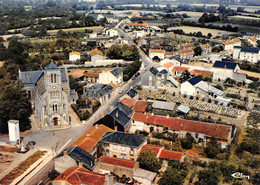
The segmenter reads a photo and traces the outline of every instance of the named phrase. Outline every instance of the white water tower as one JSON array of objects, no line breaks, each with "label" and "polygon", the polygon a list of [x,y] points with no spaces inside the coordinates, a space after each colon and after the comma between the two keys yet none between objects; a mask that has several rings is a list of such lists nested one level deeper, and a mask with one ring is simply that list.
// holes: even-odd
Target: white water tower
[{"label": "white water tower", "polygon": [[16,143],[19,138],[20,140],[19,125],[19,120],[9,120],[8,122],[9,136],[9,140],[10,144],[12,141],[12,143],[14,142]]}]

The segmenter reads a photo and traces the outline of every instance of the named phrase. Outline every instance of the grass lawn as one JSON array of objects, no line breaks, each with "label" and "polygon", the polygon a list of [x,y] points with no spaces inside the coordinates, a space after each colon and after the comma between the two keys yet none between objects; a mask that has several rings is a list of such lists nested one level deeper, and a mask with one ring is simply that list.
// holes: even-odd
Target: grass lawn
[{"label": "grass lawn", "polygon": [[79,31],[81,32],[86,30],[84,29],[93,30],[101,29],[104,27],[100,26],[93,26],[91,27],[84,27],[72,28],[62,29],[48,30],[48,34],[55,34],[60,30],[64,30],[62,31],[69,32]]},{"label": "grass lawn", "polygon": [[14,180],[21,175],[34,163],[44,155],[46,151],[38,151],[36,152],[30,156],[16,167],[8,174],[0,180],[0,184],[9,184]]}]

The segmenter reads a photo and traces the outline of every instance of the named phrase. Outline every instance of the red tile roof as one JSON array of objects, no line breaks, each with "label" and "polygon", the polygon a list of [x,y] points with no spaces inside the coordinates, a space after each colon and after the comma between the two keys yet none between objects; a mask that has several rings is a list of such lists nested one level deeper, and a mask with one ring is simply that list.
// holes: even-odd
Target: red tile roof
[{"label": "red tile roof", "polygon": [[241,42],[241,40],[239,39],[235,39],[232,41],[237,42]]},{"label": "red tile roof", "polygon": [[187,44],[182,44],[183,47],[186,47],[193,46],[193,43],[185,43]]},{"label": "red tile roof", "polygon": [[69,53],[70,56],[75,54],[76,55],[80,55],[80,53],[78,52],[73,52]]},{"label": "red tile roof", "polygon": [[181,160],[181,156],[182,157],[184,153],[180,152],[173,151],[169,150],[163,149],[160,154],[159,157],[160,158],[175,160],[179,160],[177,161]]},{"label": "red tile roof", "polygon": [[150,49],[150,52],[157,53],[165,53],[165,50],[155,49]]},{"label": "red tile roof", "polygon": [[82,167],[71,167],[69,168],[55,179],[54,178],[54,182],[60,181],[64,181],[72,185],[88,184],[89,185],[104,185],[105,183],[105,175],[100,174],[92,172]]},{"label": "red tile roof", "polygon": [[132,168],[134,167],[136,163],[135,161],[123,159],[110,157],[106,156],[102,156],[100,159],[100,163],[104,163],[113,165],[118,166],[120,166],[128,168]]},{"label": "red tile roof", "polygon": [[187,71],[191,68],[188,67],[176,66],[175,66],[172,68],[172,71],[177,71],[184,72],[186,69]]},{"label": "red tile roof", "polygon": [[140,24],[137,23],[133,24],[129,24],[129,26],[136,27],[146,27],[150,26],[146,23]]},{"label": "red tile roof", "polygon": [[80,78],[84,76],[85,70],[75,69],[77,70],[72,70],[71,73],[70,71],[68,75],[73,77],[74,78]]},{"label": "red tile roof", "polygon": [[224,139],[228,139],[229,135],[232,130],[232,127],[227,125],[218,124],[210,123],[195,121],[176,118],[168,118],[166,117],[147,114],[135,112],[132,118],[132,120],[138,121],[150,124],[159,125],[161,125],[165,127],[168,127],[169,130],[178,131],[182,131],[198,133],[204,134],[208,136],[213,137]]},{"label": "red tile roof", "polygon": [[132,108],[134,105],[136,101],[135,99],[125,98],[120,101],[122,103],[130,108]]},{"label": "red tile roof", "polygon": [[251,37],[250,40],[252,41],[256,41],[257,40],[256,37]]},{"label": "red tile roof", "polygon": [[145,101],[137,101],[133,109],[137,112],[145,112],[145,111],[147,107],[147,102]]},{"label": "red tile roof", "polygon": [[193,52],[193,49],[186,49],[182,50],[178,50],[179,53],[186,53]]},{"label": "red tile roof", "polygon": [[165,68],[169,68],[173,66],[174,64],[170,62],[168,62],[163,65]]},{"label": "red tile roof", "polygon": [[99,50],[95,49],[91,51],[88,53],[92,56],[98,54],[103,56],[103,53]]},{"label": "red tile roof", "polygon": [[143,151],[143,150],[148,148],[152,150],[156,153],[156,157],[158,155],[161,149],[165,149],[164,148],[163,146],[159,146],[148,144],[147,144],[143,146],[142,147],[139,153]]},{"label": "red tile roof", "polygon": [[172,56],[174,52],[165,52],[165,55],[171,55]]},{"label": "red tile roof", "polygon": [[199,70],[195,69],[191,71],[189,71],[191,75],[199,76],[208,77],[209,77],[214,73],[210,71]]},{"label": "red tile roof", "polygon": [[234,43],[234,41],[231,41],[223,43],[225,45],[235,44]]},{"label": "red tile roof", "polygon": [[74,142],[71,146],[75,146],[76,145],[80,147],[84,150],[88,152],[89,152],[96,146],[99,141],[103,136],[106,132],[112,132],[113,130],[109,128],[104,125],[97,125],[93,126],[82,135],[78,140]]},{"label": "red tile roof", "polygon": [[202,46],[206,48],[207,47],[211,47],[211,45],[209,44],[203,44]]},{"label": "red tile roof", "polygon": [[98,78],[99,76],[99,74],[97,73],[85,73],[85,76],[88,77],[93,77]]}]

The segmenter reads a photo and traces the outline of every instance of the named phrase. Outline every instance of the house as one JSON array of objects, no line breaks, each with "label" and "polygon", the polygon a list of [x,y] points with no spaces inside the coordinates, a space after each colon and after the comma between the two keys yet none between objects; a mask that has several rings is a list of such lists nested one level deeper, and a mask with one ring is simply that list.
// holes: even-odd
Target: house
[{"label": "house", "polygon": [[[96,165],[98,161],[96,158],[89,153],[84,150],[78,146],[76,146],[69,148],[65,149],[62,153],[57,156],[54,161],[55,162],[55,166],[67,165],[69,164],[59,164],[60,162],[64,162],[65,160],[63,161],[59,159],[62,158],[63,158],[68,156],[76,162],[77,164],[82,163],[83,167],[91,171],[93,170]],[[68,159],[68,163],[70,162]]]},{"label": "house", "polygon": [[180,76],[183,72],[188,71],[191,69],[188,67],[178,66],[174,66],[172,69],[172,75],[175,76]]},{"label": "house", "polygon": [[169,58],[162,60],[161,60],[159,64],[159,65],[165,67],[163,68],[167,69],[168,72],[170,72],[173,67],[176,66],[180,66],[180,62],[178,60],[172,59],[167,59]]},{"label": "house", "polygon": [[108,23],[111,24],[115,24],[119,22],[120,21],[116,18],[110,17],[108,17],[106,18]]},{"label": "house", "polygon": [[194,70],[189,70],[190,74],[193,76],[201,76],[201,77],[210,79],[212,77],[213,73],[214,72],[204,70],[192,69]]},{"label": "house", "polygon": [[106,31],[106,35],[110,37],[113,37],[118,36],[118,31],[114,29],[110,29]]},{"label": "house", "polygon": [[52,61],[48,66],[43,69],[42,68],[37,71],[31,71],[21,72],[19,69],[19,78],[23,84],[23,88],[27,93],[27,94],[30,99],[34,113],[35,119],[39,125],[40,129],[44,130],[57,129],[65,128],[70,126],[69,105],[70,90],[69,83],[68,75],[66,69],[62,67],[57,67]]},{"label": "house", "polygon": [[94,100],[99,101],[101,105],[107,102],[113,94],[113,87],[109,85],[103,84],[91,84],[89,87],[88,85],[84,87],[84,91],[85,91],[82,96],[83,98],[83,99],[87,100],[87,99],[91,101]]},{"label": "house", "polygon": [[130,108],[126,105],[120,102],[117,102],[114,107],[118,107],[120,111],[121,109],[126,115],[130,117],[132,115],[133,111],[134,110]]},{"label": "house", "polygon": [[75,62],[80,60],[80,53],[78,52],[73,52],[69,53],[69,61],[71,62]]},{"label": "house", "polygon": [[100,140],[105,134],[107,132],[112,132],[113,130],[108,127],[104,125],[100,125],[96,124],[97,125],[93,126],[89,129],[76,141],[71,145],[71,147],[76,146],[78,146],[85,151],[91,154],[92,156],[97,157],[98,157],[97,152],[98,144]]},{"label": "house", "polygon": [[102,139],[103,144],[105,153],[106,156],[119,158],[132,160],[136,161],[137,160],[139,151],[142,147],[144,145],[147,143],[147,139],[145,137],[127,133],[115,131],[115,132],[106,133],[106,134]]},{"label": "house", "polygon": [[70,99],[72,103],[76,103],[76,101],[77,101],[79,97],[78,98],[78,94],[75,89],[71,90],[70,91]]},{"label": "house", "polygon": [[147,44],[147,40],[143,38],[141,38],[137,40],[137,43],[139,47],[144,46],[148,45]]},{"label": "house", "polygon": [[98,82],[99,78],[99,73],[88,73],[87,70],[84,74],[85,76],[85,80],[87,84],[96,84]]},{"label": "house", "polygon": [[140,100],[136,102],[133,108],[134,111],[137,112],[145,112],[148,105],[146,101],[142,101]]},{"label": "house", "polygon": [[127,98],[125,99],[131,99],[138,100],[138,94],[136,90],[132,88],[128,90],[126,94],[121,97],[120,100]]},{"label": "house", "polygon": [[193,43],[186,43],[181,45],[181,50],[193,49],[194,47]]},{"label": "house", "polygon": [[165,52],[165,58],[169,59],[171,57],[176,53],[174,52]]},{"label": "house", "polygon": [[233,50],[234,48],[234,46],[241,46],[241,41],[239,39],[235,39],[224,43],[223,42],[224,48],[225,51],[229,50]]},{"label": "house", "polygon": [[143,74],[141,77],[141,86],[142,84],[143,88],[154,89],[160,88],[164,88],[164,87],[168,82],[168,73],[166,69],[163,69],[160,71],[154,67],[152,67],[144,73]]},{"label": "house", "polygon": [[102,60],[103,60],[104,56],[103,53],[99,50],[97,49],[95,49],[91,51],[90,50],[89,54],[91,57],[91,62],[96,62]]},{"label": "house", "polygon": [[71,71],[69,71],[68,75],[71,76],[76,79],[83,81],[85,81],[85,70],[78,69],[74,69]]},{"label": "house", "polygon": [[132,108],[133,108],[133,107],[135,104],[136,100],[135,99],[127,98],[122,98],[124,99],[120,99],[120,102],[127,106],[127,107]]},{"label": "house", "polygon": [[106,156],[101,156],[100,159],[99,163],[96,167],[94,171],[103,174],[108,173],[112,174],[117,175],[120,177],[121,177],[124,175],[132,179],[136,170],[139,168],[139,163],[135,161],[124,159]]},{"label": "house", "polygon": [[77,167],[76,165],[76,167],[72,167],[68,168],[65,172],[61,173],[58,177],[53,180],[52,183],[54,185],[79,185],[83,184],[94,185],[113,185],[113,176],[109,175],[104,175],[92,172],[88,170],[81,166]]},{"label": "house", "polygon": [[111,112],[96,122],[95,124],[101,124],[105,125],[110,128],[114,130],[123,131],[121,132],[126,132],[130,129],[131,125],[131,118],[128,116],[132,115],[128,113],[123,111],[125,110],[118,107],[115,107]]},{"label": "house", "polygon": [[159,157],[160,159],[169,160],[173,160],[180,161],[182,162],[184,158],[184,153],[182,152],[178,152],[164,149],[160,152]]},{"label": "house", "polygon": [[135,171],[133,178],[140,183],[142,183],[144,185],[151,185],[155,184],[155,180],[157,175],[157,173],[146,170],[139,168]]},{"label": "house", "polygon": [[99,22],[100,20],[105,18],[102,14],[98,14],[97,19]]},{"label": "house", "polygon": [[135,36],[135,38],[141,38],[145,36],[146,36],[146,32],[142,30],[140,31],[134,31],[133,33]]},{"label": "house", "polygon": [[190,110],[190,108],[186,106],[181,105],[177,107],[179,108],[176,109],[176,113],[177,112],[185,114],[188,114]]},{"label": "house", "polygon": [[166,132],[175,133],[181,138],[185,137],[188,132],[192,135],[197,142],[203,145],[207,142],[209,142],[211,137],[217,138],[220,143],[221,143],[222,147],[226,147],[231,142],[234,137],[236,129],[234,126],[228,125],[209,123],[197,121],[188,120],[176,118],[166,117],[154,115],[146,114],[148,113],[143,113],[135,112],[132,118],[132,122],[131,133],[133,133],[137,130],[144,131],[151,133],[153,132],[164,133]]},{"label": "house", "polygon": [[208,83],[201,80],[200,77],[196,76],[194,76],[185,82],[181,84],[181,94],[183,95],[192,96],[207,97],[211,97],[215,98],[217,96],[223,96],[224,94],[224,92],[218,89],[217,89]]},{"label": "house", "polygon": [[165,59],[165,50],[155,49],[150,49],[149,52],[149,57],[150,59],[154,59],[154,57],[157,57],[161,60]]},{"label": "house", "polygon": [[161,110],[171,113],[173,113],[173,111],[175,107],[176,104],[172,102],[166,102],[158,101],[154,101],[152,104],[152,108],[157,110]]},{"label": "house", "polygon": [[89,39],[97,38],[97,32],[92,32],[94,33],[91,33],[87,36],[89,36]]},{"label": "house", "polygon": [[211,53],[212,49],[211,45],[209,44],[202,44],[204,45],[200,45],[200,46],[202,50],[202,54],[200,55],[206,55],[210,53]]},{"label": "house", "polygon": [[181,59],[185,58],[183,59],[189,59],[193,57],[194,56],[194,52],[193,49],[186,49],[182,50],[178,50],[178,52],[177,52],[180,56]]},{"label": "house", "polygon": [[147,23],[132,23],[128,25],[131,30],[147,30],[149,26]]},{"label": "house", "polygon": [[117,85],[122,83],[123,81],[123,70],[119,68],[116,68],[110,71],[103,72],[99,74],[99,78],[98,83],[103,84],[107,84],[112,83]]},{"label": "house", "polygon": [[211,70],[213,73],[213,80],[216,81],[224,81],[228,78],[240,81],[245,81],[246,77],[246,75],[241,73],[238,72],[240,72],[240,68],[238,64],[238,63],[231,62],[217,61],[213,64]]},{"label": "house", "polygon": [[246,61],[253,63],[258,63],[260,60],[260,48],[246,47],[235,46],[233,52],[233,58],[236,59]]}]

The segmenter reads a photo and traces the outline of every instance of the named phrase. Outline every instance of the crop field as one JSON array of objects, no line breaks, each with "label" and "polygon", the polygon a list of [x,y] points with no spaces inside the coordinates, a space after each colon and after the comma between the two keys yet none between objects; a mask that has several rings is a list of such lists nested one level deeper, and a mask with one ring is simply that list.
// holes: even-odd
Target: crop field
[{"label": "crop field", "polygon": [[[99,26],[94,26],[92,27],[83,27],[73,28],[61,29],[62,30],[66,32],[72,32],[76,31],[83,32],[86,30],[84,29],[92,30],[103,29],[103,27]],[[54,30],[48,30],[48,34],[56,34],[60,29],[56,29]]]},{"label": "crop field", "polygon": [[176,27],[172,27],[168,28],[168,30],[181,29],[186,33],[190,33],[197,32],[201,31],[203,35],[208,35],[206,34],[210,33],[214,36],[213,37],[219,36],[228,35],[234,34],[234,32],[223,31],[221,30],[211,29],[198,27],[184,26],[180,26]]},{"label": "crop field", "polygon": [[260,17],[255,17],[245,16],[238,15],[234,16],[229,16],[229,19],[242,19],[251,20],[255,20],[260,21]]}]

